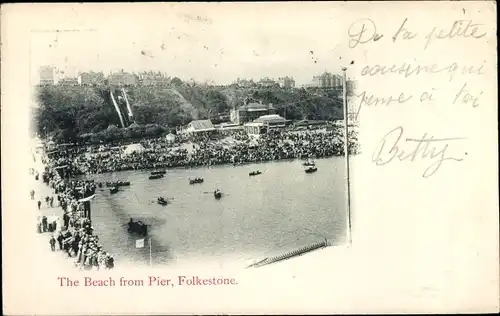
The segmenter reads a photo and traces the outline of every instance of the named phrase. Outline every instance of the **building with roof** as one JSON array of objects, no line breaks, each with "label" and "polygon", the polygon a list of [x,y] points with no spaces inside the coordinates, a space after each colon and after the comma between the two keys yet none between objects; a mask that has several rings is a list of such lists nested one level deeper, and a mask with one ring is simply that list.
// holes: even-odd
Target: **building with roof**
[{"label": "building with roof", "polygon": [[232,131],[243,130],[243,128],[241,125],[232,123],[222,122],[224,123],[221,123],[213,126],[220,131]]},{"label": "building with roof", "polygon": [[59,85],[69,86],[73,86],[80,85],[80,82],[79,77],[75,78],[76,77],[63,77],[56,83]]},{"label": "building with roof", "polygon": [[237,78],[237,79],[234,83],[240,87],[244,87],[247,88],[252,87],[256,87],[257,85],[258,84],[254,82],[253,79],[243,79]]},{"label": "building with roof", "polygon": [[152,71],[145,71],[137,74],[138,80],[138,84],[144,86],[165,86],[169,84],[170,82],[170,78],[164,73],[157,71],[156,72]]},{"label": "building with roof", "polygon": [[287,120],[279,115],[275,114],[271,114],[269,115],[264,115],[256,119],[252,122],[245,123],[243,127],[248,134],[257,135],[268,132],[271,130],[285,128],[287,123]]},{"label": "building with roof", "polygon": [[210,120],[194,120],[189,123],[186,127],[182,128],[178,131],[179,133],[188,134],[208,133],[212,132],[216,130],[215,128]]},{"label": "building with roof", "polygon": [[121,71],[113,73],[109,75],[108,80],[109,85],[114,86],[133,86],[137,85],[137,78],[135,74],[128,73],[121,70]]},{"label": "building with roof", "polygon": [[337,74],[333,74],[325,71],[325,72],[319,75],[313,77],[311,84],[305,85],[308,87],[322,88],[329,89],[340,89],[342,86],[342,78],[341,76]]},{"label": "building with roof", "polygon": [[56,71],[55,67],[49,66],[43,66],[38,69],[39,84],[42,85],[52,85],[56,84],[57,81],[56,76]]},{"label": "building with roof", "polygon": [[266,77],[262,78],[261,78],[258,83],[259,85],[265,87],[269,87],[274,86],[278,84],[274,79]]},{"label": "building with roof", "polygon": [[280,86],[281,87],[286,89],[295,88],[295,81],[293,77],[284,76],[286,77],[282,77],[278,78],[278,83]]},{"label": "building with roof", "polygon": [[270,104],[262,104],[262,102],[258,103],[253,102],[251,103],[245,102],[247,103],[235,109],[231,110],[230,116],[230,120],[232,123],[242,125],[248,122],[250,122],[264,115],[274,114],[274,107]]},{"label": "building with roof", "polygon": [[83,72],[79,73],[78,79],[81,85],[86,86],[96,85],[100,85],[104,84],[104,79],[105,81],[104,74],[101,72],[95,72],[92,71],[88,72]]}]

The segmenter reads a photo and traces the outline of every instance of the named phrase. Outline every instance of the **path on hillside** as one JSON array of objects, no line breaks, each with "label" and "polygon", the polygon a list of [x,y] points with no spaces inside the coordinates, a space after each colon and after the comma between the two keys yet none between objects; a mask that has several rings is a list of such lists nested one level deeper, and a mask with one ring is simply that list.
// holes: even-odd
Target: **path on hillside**
[{"label": "path on hillside", "polygon": [[198,118],[198,110],[175,88],[168,88],[166,92],[170,92],[175,95],[179,99],[181,107],[182,110],[187,112],[190,113],[194,120]]}]

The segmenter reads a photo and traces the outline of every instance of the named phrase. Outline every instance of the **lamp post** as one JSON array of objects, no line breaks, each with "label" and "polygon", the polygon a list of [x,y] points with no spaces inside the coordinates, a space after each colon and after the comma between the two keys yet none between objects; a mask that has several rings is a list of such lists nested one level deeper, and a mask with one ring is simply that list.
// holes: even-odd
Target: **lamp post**
[{"label": "lamp post", "polygon": [[347,203],[346,201],[347,210],[348,238],[350,244],[352,242],[351,233],[351,220],[350,197],[350,176],[349,157],[349,153],[348,122],[348,117],[347,94],[347,85],[346,72],[347,68],[343,66],[342,70],[343,76],[343,101],[344,123],[345,136],[344,143],[344,149],[346,169],[346,195]]}]

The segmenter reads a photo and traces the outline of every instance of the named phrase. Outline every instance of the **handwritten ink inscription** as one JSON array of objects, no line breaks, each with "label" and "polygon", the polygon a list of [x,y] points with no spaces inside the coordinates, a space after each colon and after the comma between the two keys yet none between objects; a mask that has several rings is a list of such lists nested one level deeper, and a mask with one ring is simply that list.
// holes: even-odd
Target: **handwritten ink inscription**
[{"label": "handwritten ink inscription", "polygon": [[464,83],[464,84],[460,90],[456,95],[453,101],[453,104],[455,104],[459,101],[463,104],[471,104],[473,108],[475,108],[479,106],[478,102],[479,98],[483,93],[483,91],[478,92],[480,93],[475,94],[471,94],[471,92],[466,89],[467,87],[467,83]]},{"label": "handwritten ink inscription", "polygon": [[426,75],[443,74],[447,75],[450,83],[454,78],[458,74],[467,75],[483,75],[483,68],[485,64],[484,61],[480,66],[472,65],[461,65],[456,62],[451,62],[445,65],[439,65],[435,63],[429,64],[414,64],[405,62],[401,64],[394,64],[389,66],[377,64],[364,66],[361,71],[361,76],[393,75],[399,75],[404,78],[415,77],[422,74]]},{"label": "handwritten ink inscription", "polygon": [[440,40],[441,39],[451,39],[459,37],[466,38],[480,39],[486,35],[486,32],[481,32],[480,27],[481,29],[482,24],[472,23],[472,20],[456,20],[452,25],[450,29],[442,29],[438,31],[435,26],[425,38],[426,39],[425,48],[427,48],[434,39]]},{"label": "handwritten ink inscription", "polygon": [[462,161],[463,158],[452,157],[447,155],[447,151],[451,143],[465,138],[435,138],[432,136],[429,137],[426,132],[420,139],[408,138],[403,138],[404,130],[402,126],[398,126],[383,136],[372,155],[372,161],[379,166],[388,164],[395,160],[413,162],[419,159],[421,160],[428,159],[432,163],[424,170],[423,177],[427,178],[433,175],[438,171],[445,161]]},{"label": "handwritten ink inscription", "polygon": [[[475,23],[471,20],[456,20],[446,28],[442,28],[434,27],[426,32],[425,38],[424,49],[428,48],[430,44],[438,40],[442,40],[460,38],[481,39],[487,35],[487,33],[481,29],[485,26],[479,23]],[[348,34],[350,38],[349,43],[349,48],[354,48],[361,44],[373,43],[383,39],[385,34],[379,32],[374,21],[366,17],[351,24],[348,30]],[[393,44],[400,40],[411,40],[419,37],[419,33],[408,30],[408,18],[405,18],[404,20],[392,37]]]},{"label": "handwritten ink inscription", "polygon": [[390,95],[390,96],[379,97],[373,94],[369,94],[365,91],[364,91],[356,96],[360,99],[359,105],[357,108],[355,116],[356,120],[358,118],[362,107],[369,106],[375,107],[378,106],[387,106],[395,104],[402,104],[407,102],[414,97],[411,95],[405,95],[403,92],[398,95],[394,96]]},{"label": "handwritten ink inscription", "polygon": [[[387,65],[379,64],[368,64],[361,66],[360,76],[365,77],[372,77],[379,76],[391,79],[410,80],[417,77],[438,77],[428,82],[440,82],[440,87],[431,86],[425,87],[425,81],[418,80],[420,91],[408,91],[404,92],[396,91],[382,95],[377,91],[366,91],[356,94],[358,104],[354,108],[354,117],[357,119],[363,106],[375,108],[406,105],[409,107],[424,103],[432,104],[438,106],[443,103],[454,105],[465,105],[475,109],[480,105],[480,101],[483,91],[469,82],[469,78],[484,75],[486,61],[466,63],[451,60],[445,63],[441,62],[420,63],[411,55],[413,62],[396,63]],[[467,19],[450,21],[444,28],[433,26],[422,28],[422,24],[412,26],[420,29],[412,29],[410,18],[404,18],[394,30],[381,30],[371,18],[358,20],[351,24],[348,30],[349,41],[348,46],[352,49],[362,45],[381,45],[376,42],[394,45],[403,44],[410,41],[417,41],[422,43],[421,49],[424,51],[435,43],[460,39],[479,40],[484,38],[487,34],[484,25]],[[426,133],[420,138],[412,138],[404,136],[404,126],[398,126],[385,134],[376,146],[373,152],[372,159],[373,163],[378,166],[387,165],[394,161],[407,162],[414,162],[420,160],[428,160],[429,164],[423,173],[423,177],[427,178],[433,175],[441,168],[444,163],[449,161],[460,162],[465,157],[457,157],[449,155],[449,149],[458,141],[466,138],[437,138]],[[462,77],[464,81],[458,86],[450,87],[457,77]],[[452,89],[451,93],[447,95],[443,91],[436,97],[434,93],[441,89]],[[384,36],[385,33],[392,35],[390,43]],[[442,81],[438,76],[444,77]]]},{"label": "handwritten ink inscription", "polygon": [[363,44],[367,43],[371,41],[375,42],[379,40],[383,37],[383,34],[377,33],[376,24],[370,19],[362,19],[357,21],[350,26],[348,30],[349,36],[352,38],[349,42],[349,48],[355,48],[359,44]]}]

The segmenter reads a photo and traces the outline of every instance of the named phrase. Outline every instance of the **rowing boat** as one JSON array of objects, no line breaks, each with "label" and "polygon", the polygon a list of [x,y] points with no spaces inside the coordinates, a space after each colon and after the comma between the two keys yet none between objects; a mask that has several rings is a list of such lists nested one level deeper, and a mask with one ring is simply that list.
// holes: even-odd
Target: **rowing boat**
[{"label": "rowing boat", "polygon": [[155,174],[157,175],[153,175],[149,176],[150,181],[151,180],[163,178],[165,176],[162,174]]}]

